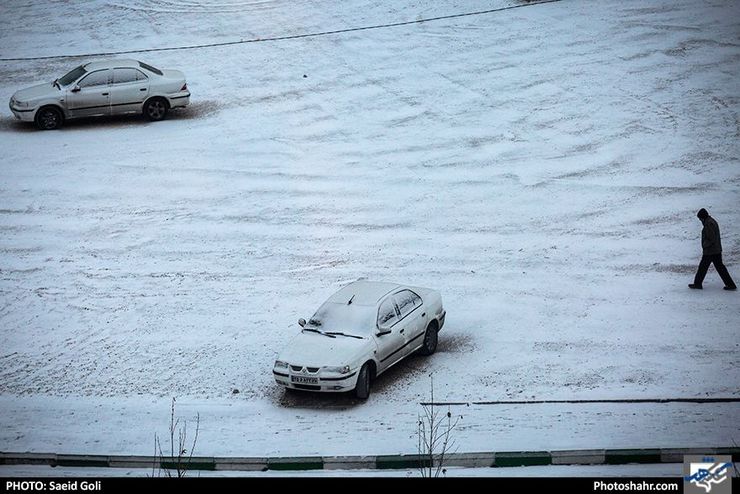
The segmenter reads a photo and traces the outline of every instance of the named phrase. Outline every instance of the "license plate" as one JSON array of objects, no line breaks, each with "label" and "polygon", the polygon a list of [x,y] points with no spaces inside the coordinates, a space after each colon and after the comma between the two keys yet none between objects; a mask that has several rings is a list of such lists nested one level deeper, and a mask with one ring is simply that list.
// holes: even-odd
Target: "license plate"
[{"label": "license plate", "polygon": [[314,384],[318,384],[318,378],[314,377],[292,376],[291,377],[291,382],[295,383]]}]

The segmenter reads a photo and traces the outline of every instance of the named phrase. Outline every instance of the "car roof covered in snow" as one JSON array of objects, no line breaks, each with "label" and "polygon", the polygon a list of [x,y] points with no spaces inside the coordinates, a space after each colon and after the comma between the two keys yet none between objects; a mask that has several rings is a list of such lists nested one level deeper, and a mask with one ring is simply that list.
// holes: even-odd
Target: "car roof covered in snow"
[{"label": "car roof covered in snow", "polygon": [[383,297],[390,292],[402,286],[395,283],[370,281],[360,280],[362,281],[356,281],[344,287],[330,297],[326,302],[346,304],[352,298],[352,304],[374,306]]},{"label": "car roof covered in snow", "polygon": [[91,62],[84,65],[85,69],[89,72],[90,71],[108,68],[133,67],[139,68],[139,61],[132,59],[110,59],[112,60],[97,61]]}]

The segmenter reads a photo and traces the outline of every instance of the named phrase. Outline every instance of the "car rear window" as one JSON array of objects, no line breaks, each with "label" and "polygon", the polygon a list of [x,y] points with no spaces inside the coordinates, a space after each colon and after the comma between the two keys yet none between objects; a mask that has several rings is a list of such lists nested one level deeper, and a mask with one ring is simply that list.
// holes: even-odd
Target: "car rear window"
[{"label": "car rear window", "polygon": [[404,317],[416,308],[422,305],[422,302],[419,296],[413,292],[409,290],[403,290],[395,295],[397,304],[402,317]]},{"label": "car rear window", "polygon": [[139,62],[140,67],[141,67],[151,72],[161,76],[163,73],[162,71],[152,66],[142,62]]}]

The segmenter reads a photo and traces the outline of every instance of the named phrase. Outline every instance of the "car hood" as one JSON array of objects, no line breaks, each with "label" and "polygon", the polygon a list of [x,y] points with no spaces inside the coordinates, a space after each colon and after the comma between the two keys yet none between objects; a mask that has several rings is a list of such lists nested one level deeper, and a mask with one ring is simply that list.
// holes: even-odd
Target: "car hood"
[{"label": "car hood", "polygon": [[300,332],[281,353],[278,359],[294,365],[299,365],[315,367],[352,365],[364,354],[371,354],[375,343],[369,338],[360,339],[341,336],[333,338],[311,332]]},{"label": "car hood", "polygon": [[46,83],[37,85],[17,91],[13,96],[15,100],[24,102],[42,98],[53,97],[60,95],[61,91],[55,87],[52,83]]}]

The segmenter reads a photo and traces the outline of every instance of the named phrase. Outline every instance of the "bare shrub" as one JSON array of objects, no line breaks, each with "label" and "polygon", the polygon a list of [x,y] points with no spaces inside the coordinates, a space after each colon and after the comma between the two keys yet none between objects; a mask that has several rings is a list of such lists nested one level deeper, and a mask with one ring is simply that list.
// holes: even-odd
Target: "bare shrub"
[{"label": "bare shrub", "polygon": [[455,449],[455,441],[449,436],[463,416],[456,416],[454,420],[448,405],[446,413],[442,417],[434,402],[434,392],[433,375],[430,373],[430,399],[428,403],[422,403],[423,414],[418,414],[417,433],[417,443],[420,475],[424,478],[438,478],[440,473],[445,474],[444,464],[446,455]]},{"label": "bare shrub", "polygon": [[153,468],[152,476],[163,477],[176,477],[180,478],[185,477],[193,455],[198,440],[200,419],[199,412],[196,416],[195,432],[192,442],[188,450],[188,436],[187,421],[175,417],[175,404],[176,400],[173,396],[171,403],[171,408],[169,432],[169,437],[170,443],[169,454],[164,454],[159,436],[155,433],[155,460]]}]

